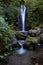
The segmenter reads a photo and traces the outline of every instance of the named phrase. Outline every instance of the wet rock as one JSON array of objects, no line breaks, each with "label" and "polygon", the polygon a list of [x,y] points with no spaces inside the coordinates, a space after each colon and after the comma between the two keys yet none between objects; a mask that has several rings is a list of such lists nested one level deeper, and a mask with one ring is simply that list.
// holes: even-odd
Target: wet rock
[{"label": "wet rock", "polygon": [[25,37],[27,36],[23,33],[18,33],[17,32],[16,37],[18,40],[23,39],[27,38]]},{"label": "wet rock", "polygon": [[12,46],[13,49],[18,49],[22,47],[18,44],[20,43],[17,43]]},{"label": "wet rock", "polygon": [[29,33],[31,36],[36,36],[40,34],[40,29],[31,29],[30,28]]}]

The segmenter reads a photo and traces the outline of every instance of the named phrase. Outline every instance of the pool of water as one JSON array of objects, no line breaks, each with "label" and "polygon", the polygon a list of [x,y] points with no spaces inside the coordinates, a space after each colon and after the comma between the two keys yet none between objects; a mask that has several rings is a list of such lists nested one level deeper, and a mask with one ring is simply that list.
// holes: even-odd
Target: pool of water
[{"label": "pool of water", "polygon": [[23,48],[23,45],[25,41],[23,40],[19,40],[18,42],[21,47],[20,48],[15,50],[15,52],[19,54],[23,54],[26,53],[27,50]]}]

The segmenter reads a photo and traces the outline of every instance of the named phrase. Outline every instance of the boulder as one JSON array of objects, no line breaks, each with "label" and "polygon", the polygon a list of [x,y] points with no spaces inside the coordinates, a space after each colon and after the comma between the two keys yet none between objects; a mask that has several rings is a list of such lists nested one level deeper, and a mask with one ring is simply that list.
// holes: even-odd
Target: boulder
[{"label": "boulder", "polygon": [[37,44],[38,40],[36,37],[32,37],[28,36],[26,39],[24,46],[23,44],[24,48],[31,49],[35,49]]},{"label": "boulder", "polygon": [[30,28],[29,33],[31,36],[36,36],[40,34],[40,29],[31,29]]}]

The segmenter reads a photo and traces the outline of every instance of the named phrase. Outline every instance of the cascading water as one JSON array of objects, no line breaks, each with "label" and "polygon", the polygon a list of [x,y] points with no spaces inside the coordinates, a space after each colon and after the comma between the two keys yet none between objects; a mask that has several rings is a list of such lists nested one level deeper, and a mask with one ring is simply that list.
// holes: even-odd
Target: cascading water
[{"label": "cascading water", "polygon": [[22,31],[25,31],[25,17],[26,7],[25,6],[21,6],[21,12],[22,24]]},{"label": "cascading water", "polygon": [[[25,5],[21,5],[21,8],[20,6],[18,13],[19,11],[18,16],[18,25],[19,29],[18,27],[18,32],[21,32],[19,31],[24,32],[26,31],[25,20],[26,13],[26,9]],[[16,51],[18,54],[22,54],[26,52],[26,49],[23,48],[24,40],[19,40],[18,42],[21,47],[20,49],[16,49]]]},{"label": "cascading water", "polygon": [[26,30],[25,21],[26,17],[25,19],[26,13],[26,9],[25,5],[21,5],[21,8],[20,6],[18,16],[18,20],[19,24],[18,22],[19,31],[25,32],[24,31]]},{"label": "cascading water", "polygon": [[16,50],[17,53],[20,54],[24,54],[26,51],[27,50],[23,48],[24,40],[19,40],[18,42],[21,47],[21,48]]}]

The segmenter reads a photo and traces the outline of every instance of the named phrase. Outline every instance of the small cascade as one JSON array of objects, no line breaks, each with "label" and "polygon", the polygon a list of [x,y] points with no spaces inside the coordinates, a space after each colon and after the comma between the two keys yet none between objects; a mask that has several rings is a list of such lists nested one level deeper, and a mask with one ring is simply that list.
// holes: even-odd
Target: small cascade
[{"label": "small cascade", "polygon": [[20,55],[25,53],[26,51],[27,50],[23,48],[24,40],[19,40],[18,43],[20,44],[21,48],[16,50],[17,53],[20,54]]}]

